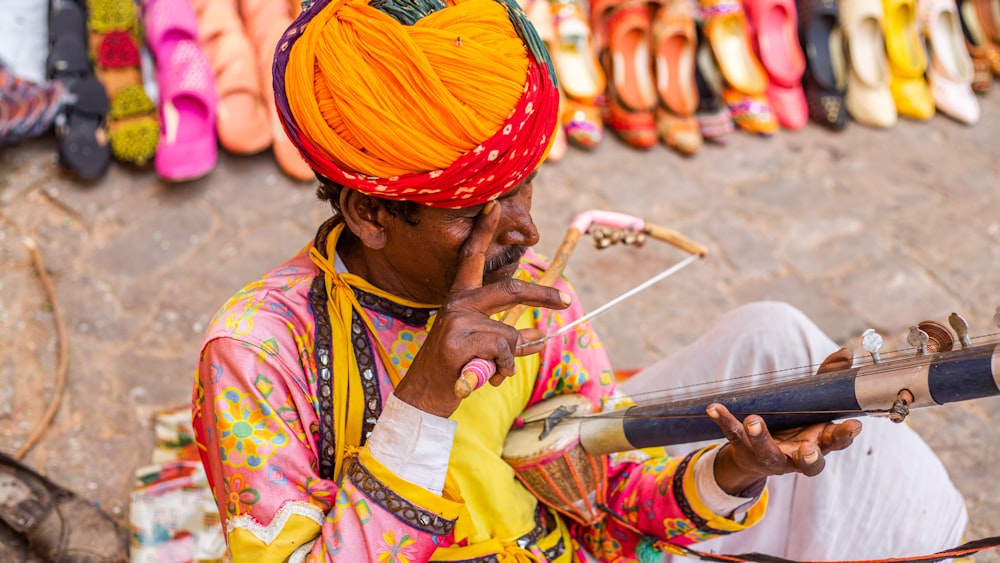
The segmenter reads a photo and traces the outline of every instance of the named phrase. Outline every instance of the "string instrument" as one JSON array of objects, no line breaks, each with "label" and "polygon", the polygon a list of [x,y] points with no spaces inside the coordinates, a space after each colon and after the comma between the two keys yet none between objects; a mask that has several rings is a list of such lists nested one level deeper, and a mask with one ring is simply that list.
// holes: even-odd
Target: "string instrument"
[{"label": "string instrument", "polygon": [[[592,414],[587,399],[563,395],[535,404],[523,413],[517,427],[510,432],[502,456],[517,470],[519,479],[547,505],[586,525],[601,520],[605,486],[603,472],[589,469],[609,453],[724,438],[720,428],[704,413],[711,402],[723,403],[739,420],[750,414],[760,415],[772,432],[851,417],[884,416],[895,422],[902,422],[912,409],[1000,395],[1000,339],[993,335],[970,339],[966,320],[953,312],[948,321],[956,334],[940,323],[927,320],[911,328],[907,339],[913,348],[882,357],[880,336],[870,329],[863,334],[862,345],[871,356],[870,360],[856,360],[853,367],[814,375],[812,366],[765,385],[739,387],[666,400],[637,397],[634,406]],[[1000,329],[1000,306],[994,319]]]},{"label": "string instrument", "polygon": [[[630,406],[605,405],[603,412],[595,412],[587,398],[573,394],[557,396],[526,408],[508,435],[501,456],[513,467],[519,480],[543,503],[586,526],[604,519],[607,489],[606,458],[610,453],[723,438],[721,430],[705,413],[709,403],[720,402],[739,420],[752,413],[762,417],[772,432],[851,417],[882,416],[901,423],[912,409],[1000,395],[1000,333],[970,339],[966,320],[954,312],[948,319],[951,329],[931,320],[911,327],[907,340],[912,348],[884,354],[881,350],[882,339],[872,328],[864,332],[861,343],[871,359],[855,358],[851,368],[816,374],[816,365],[792,369],[765,385],[729,385],[724,390],[680,395],[673,390],[668,399],[656,392],[630,397]],[[550,286],[561,274],[577,241],[586,233],[592,234],[598,249],[620,242],[641,245],[647,236],[674,245],[691,256],[539,341],[550,339],[591,318],[706,255],[704,246],[674,232],[626,215],[591,210],[576,217],[549,270],[538,283]],[[486,360],[474,359],[466,365],[455,386],[455,394],[463,398],[492,377],[496,367]],[[1000,546],[1000,536],[973,541],[936,554],[895,559],[899,561],[933,561],[970,555],[987,548]],[[684,548],[688,556],[709,561],[775,561],[774,557],[758,554],[723,556]],[[512,325],[524,309],[510,310],[501,320]],[[1000,306],[993,320],[1000,329]]]}]

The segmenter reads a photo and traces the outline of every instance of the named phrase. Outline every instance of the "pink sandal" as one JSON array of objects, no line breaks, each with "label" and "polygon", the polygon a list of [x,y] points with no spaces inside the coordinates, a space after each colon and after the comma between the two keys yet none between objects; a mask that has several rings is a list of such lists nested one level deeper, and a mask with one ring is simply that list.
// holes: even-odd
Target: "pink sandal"
[{"label": "pink sandal", "polygon": [[193,180],[208,174],[216,165],[218,152],[215,122],[218,102],[212,68],[207,58],[197,43],[198,23],[194,10],[188,1],[147,0],[144,11],[144,21],[147,43],[157,64],[156,74],[160,92],[161,133],[155,159],[155,168],[162,179],[173,182]]}]

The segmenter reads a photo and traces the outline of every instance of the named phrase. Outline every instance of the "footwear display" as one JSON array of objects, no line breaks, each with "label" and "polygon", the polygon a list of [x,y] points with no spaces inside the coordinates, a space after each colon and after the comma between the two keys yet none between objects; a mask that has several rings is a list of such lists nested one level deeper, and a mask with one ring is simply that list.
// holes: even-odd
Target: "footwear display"
[{"label": "footwear display", "polygon": [[0,526],[5,525],[12,532],[25,539],[34,553],[45,561],[60,562],[83,562],[124,563],[128,561],[127,548],[127,533],[96,506],[39,474],[8,455],[0,453]]},{"label": "footwear display", "polygon": [[978,93],[987,93],[992,87],[994,74],[1000,74],[1000,47],[993,43],[983,29],[979,21],[978,0],[958,0],[958,10],[962,29],[967,49],[973,61],[974,75],[972,86],[973,90]]},{"label": "footwear display", "polygon": [[624,142],[638,149],[649,149],[659,142],[654,113],[658,101],[652,78],[650,48],[651,26],[650,12],[647,3],[636,0],[598,0],[592,6],[592,20],[594,28],[604,30],[604,39],[600,33],[595,34],[595,46],[599,51],[599,57],[607,79],[605,122]]},{"label": "footwear display", "polygon": [[[530,0],[536,4],[550,4],[552,39],[550,51],[560,85],[566,99],[562,107],[561,119],[567,140],[578,147],[592,150],[599,144],[603,136],[603,123],[597,103],[606,90],[606,78],[596,56],[588,19],[577,0]],[[534,16],[529,11],[529,18]],[[541,37],[546,43],[546,36]]]},{"label": "footwear display", "polygon": [[806,59],[799,42],[798,15],[794,0],[746,0],[744,4],[751,32],[751,39],[758,57],[768,77],[767,97],[782,127],[794,130],[804,127],[809,117],[802,81],[806,68]]},{"label": "footwear display", "polygon": [[847,62],[841,25],[841,8],[836,0],[800,0],[798,34],[806,56],[806,70],[804,74],[804,85],[809,117],[814,121],[832,130],[842,130],[847,125],[847,111],[845,107],[845,91],[847,87]]},{"label": "footwear display", "polygon": [[971,86],[974,78],[973,65],[960,30],[959,18],[954,0],[919,0],[918,9],[923,31],[929,45],[930,61],[927,72],[927,78],[935,104],[938,110],[959,122],[971,125],[976,123],[980,116],[980,107]]},{"label": "footwear display", "polygon": [[275,0],[239,0],[239,10],[252,45],[254,46],[262,96],[268,108],[269,120],[273,139],[272,150],[280,169],[288,176],[299,181],[315,180],[315,174],[286,135],[274,106],[274,93],[272,79],[272,63],[275,50],[281,37],[292,21],[290,11],[286,2]]},{"label": "footwear display", "polygon": [[699,152],[703,142],[695,114],[698,108],[698,93],[695,77],[695,64],[697,48],[697,37],[691,4],[688,0],[666,0],[655,6],[652,30],[653,73],[658,99],[656,114],[657,128],[664,143],[686,156]]},{"label": "footwear display", "polygon": [[695,82],[698,94],[698,104],[695,116],[703,139],[719,144],[725,144],[735,129],[732,116],[722,97],[722,79],[711,50],[703,34],[702,26],[696,23],[697,45],[695,68]]},{"label": "footwear display", "polygon": [[[133,0],[87,0],[89,39],[89,51],[94,64],[94,74],[104,87],[111,107],[118,109],[114,116],[108,115],[108,139],[113,157],[120,162],[143,167],[152,161],[157,150],[159,135],[159,123],[155,116],[155,105],[143,88],[140,54],[138,39],[142,34],[137,8]],[[121,100],[116,99],[123,93],[126,98]]]},{"label": "footwear display", "polygon": [[849,56],[847,84],[845,101],[848,112],[855,121],[871,127],[886,128],[894,126],[897,122],[898,114],[890,87],[890,77],[883,35],[883,8],[881,0],[840,0],[841,23]]},{"label": "footwear display", "polygon": [[198,42],[212,66],[218,98],[216,124],[217,135],[222,148],[232,153],[244,155],[258,153],[270,147],[273,139],[269,118],[268,108],[261,93],[261,83],[253,48],[237,11],[236,0],[191,0],[198,22]]},{"label": "footwear display", "polygon": [[928,63],[927,57],[917,29],[916,5],[914,0],[883,0],[884,17],[883,22],[890,73],[890,87],[899,115],[920,120],[930,119],[935,114],[935,108],[928,84],[924,78]]},{"label": "footwear display", "polygon": [[111,150],[108,142],[107,119],[109,104],[107,94],[103,86],[93,75],[93,68],[88,56],[86,17],[82,6],[74,0],[51,0],[49,4],[49,50],[46,62],[46,74],[48,78],[60,82],[70,94],[55,118],[55,128],[59,166],[85,181],[95,180],[103,176],[111,163]]},{"label": "footwear display", "polygon": [[188,0],[146,0],[143,17],[148,45],[156,62],[156,77],[160,92],[160,109],[161,131],[155,162],[156,171],[162,179],[173,182],[188,181],[203,177],[215,167],[217,160],[217,138],[215,129],[217,97],[213,73],[209,62],[197,43],[198,24],[195,12]]},{"label": "footwear display", "polygon": [[767,73],[753,52],[746,16],[740,3],[736,0],[700,0],[701,17],[704,22],[704,34],[713,53],[724,83],[723,96],[737,126],[753,134],[770,135],[778,131],[779,125],[766,96],[768,84]]}]

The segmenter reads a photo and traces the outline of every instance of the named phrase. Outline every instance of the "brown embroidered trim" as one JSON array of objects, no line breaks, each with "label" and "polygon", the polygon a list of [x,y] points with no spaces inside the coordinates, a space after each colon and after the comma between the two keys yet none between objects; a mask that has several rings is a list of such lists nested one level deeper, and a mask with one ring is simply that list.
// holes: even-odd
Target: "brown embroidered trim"
[{"label": "brown embroidered trim", "polygon": [[314,352],[316,368],[318,373],[317,398],[319,403],[318,410],[320,429],[319,474],[322,479],[332,480],[334,476],[336,454],[333,427],[333,404],[331,342],[331,330],[327,308],[327,299],[324,275],[322,271],[313,280],[309,293],[309,298],[315,317]]},{"label": "brown embroidered trim", "polygon": [[346,471],[347,477],[368,497],[393,514],[404,523],[419,530],[439,536],[450,534],[456,521],[445,519],[434,513],[419,508],[408,502],[371,475],[357,460],[352,459]]},{"label": "brown embroidered trim", "polygon": [[[365,404],[364,411],[364,419],[362,428],[361,445],[366,443],[382,410],[382,404],[378,378],[372,352],[369,331],[356,310],[352,316],[352,323],[351,330],[353,347],[363,387]],[[347,416],[353,416],[349,411]]]},{"label": "brown embroidered trim", "polygon": [[732,533],[732,531],[722,530],[716,529],[708,526],[708,521],[699,515],[692,507],[684,492],[683,483],[684,477],[691,462],[694,457],[698,452],[696,451],[685,456],[679,464],[673,477],[674,498],[684,514],[695,526],[698,530],[717,535],[724,535]]},{"label": "brown embroidered trim", "polygon": [[391,301],[382,297],[355,289],[355,295],[359,302],[363,307],[395,318],[409,325],[421,328],[425,327],[431,315],[435,313],[438,309],[421,309],[405,306]]}]

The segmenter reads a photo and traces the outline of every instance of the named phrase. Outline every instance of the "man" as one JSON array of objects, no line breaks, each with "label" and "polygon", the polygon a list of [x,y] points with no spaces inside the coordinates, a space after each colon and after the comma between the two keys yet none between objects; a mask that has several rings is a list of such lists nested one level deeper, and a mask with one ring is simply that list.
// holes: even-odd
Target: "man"
[{"label": "man", "polygon": [[[277,107],[289,136],[322,180],[319,194],[336,212],[299,254],[234,295],[214,319],[201,355],[194,395],[194,425],[234,561],[508,561],[632,560],[647,546],[680,553],[680,547],[749,528],[763,518],[768,476],[788,473],[819,474],[829,452],[846,448],[860,432],[860,423],[823,424],[771,436],[758,416],[738,421],[720,404],[707,409],[729,440],[670,457],[628,455],[609,464],[608,517],[595,525],[582,525],[540,505],[500,457],[505,436],[524,408],[554,395],[577,393],[600,409],[614,392],[614,375],[596,335],[585,322],[562,338],[528,344],[583,315],[571,287],[562,280],[551,288],[534,284],[547,265],[529,249],[539,240],[530,212],[536,169],[543,160],[557,121],[558,91],[543,47],[513,1],[471,0],[447,7],[429,2],[325,0],[307,7],[279,43],[274,66]],[[497,366],[490,383],[460,400],[452,390],[463,365],[478,357]],[[512,328],[489,317],[521,303],[530,307]],[[759,357],[776,357],[763,344]]]}]

